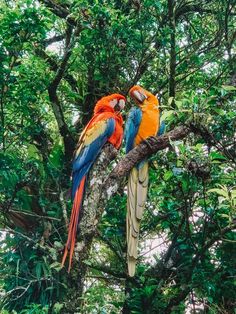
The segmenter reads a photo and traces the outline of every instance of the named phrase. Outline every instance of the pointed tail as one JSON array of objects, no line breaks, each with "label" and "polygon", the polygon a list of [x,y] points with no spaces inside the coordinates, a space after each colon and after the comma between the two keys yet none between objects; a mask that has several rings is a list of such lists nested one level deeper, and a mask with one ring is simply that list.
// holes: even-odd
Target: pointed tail
[{"label": "pointed tail", "polygon": [[81,181],[74,198],[72,210],[70,220],[68,235],[67,241],[61,265],[62,265],[63,268],[69,249],[70,251],[68,272],[70,272],[72,262],[72,258],[74,250],[76,239],[76,235],[79,217],[80,210],[82,203],[84,188],[86,176],[84,176]]},{"label": "pointed tail", "polygon": [[137,252],[138,248],[138,243],[140,224],[144,209],[147,196],[148,182],[148,162],[144,161],[138,168],[135,167],[131,170],[128,181],[128,188],[127,211],[126,222],[127,244],[127,254],[128,270],[129,276],[133,277],[135,273],[136,260],[138,256]]}]

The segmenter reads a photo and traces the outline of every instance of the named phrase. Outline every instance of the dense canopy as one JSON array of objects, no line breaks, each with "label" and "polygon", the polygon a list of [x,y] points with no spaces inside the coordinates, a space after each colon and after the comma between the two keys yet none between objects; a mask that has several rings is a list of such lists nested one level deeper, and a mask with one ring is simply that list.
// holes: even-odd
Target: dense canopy
[{"label": "dense canopy", "polygon": [[[235,107],[236,77],[236,30],[236,4],[234,0],[155,0],[0,0],[0,224],[1,228],[0,265],[0,306],[3,313],[133,313],[234,313],[236,294],[235,285],[236,253],[235,245],[236,175],[236,111]],[[138,83],[158,96],[161,102],[162,118],[166,124],[166,133],[159,140],[151,139],[151,146],[144,143],[126,157],[123,148],[117,153],[109,147],[105,147],[103,161],[98,161],[90,175],[95,184],[92,190],[88,188],[84,204],[84,217],[79,230],[77,250],[70,275],[61,264],[71,206],[69,189],[72,156],[79,134],[90,118],[96,101],[102,96],[114,93],[128,94],[128,89]],[[141,227],[139,259],[135,278],[129,278],[127,274],[125,231],[126,199],[126,175],[134,164],[145,156],[150,158],[150,184],[145,212]],[[128,98],[124,118],[134,103]]]}]

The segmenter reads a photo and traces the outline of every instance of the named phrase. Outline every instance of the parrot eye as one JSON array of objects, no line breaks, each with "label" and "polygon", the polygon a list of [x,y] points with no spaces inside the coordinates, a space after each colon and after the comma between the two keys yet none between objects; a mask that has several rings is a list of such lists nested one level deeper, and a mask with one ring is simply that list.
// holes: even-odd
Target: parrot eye
[{"label": "parrot eye", "polygon": [[116,108],[114,107],[118,104],[118,100],[116,98],[112,100],[109,102],[109,103],[112,108]]}]

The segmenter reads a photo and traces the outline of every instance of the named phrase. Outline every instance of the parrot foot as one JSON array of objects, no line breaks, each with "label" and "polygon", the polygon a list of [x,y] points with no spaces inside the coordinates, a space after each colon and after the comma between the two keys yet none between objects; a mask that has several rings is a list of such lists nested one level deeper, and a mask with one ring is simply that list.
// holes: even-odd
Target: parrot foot
[{"label": "parrot foot", "polygon": [[154,136],[150,136],[149,138],[148,136],[148,139],[143,140],[143,144],[144,142],[150,149],[152,152],[153,147],[151,143],[150,144],[150,139],[151,141],[154,140],[158,139]]},{"label": "parrot foot", "polygon": [[157,136],[150,136],[148,139],[152,141],[152,140],[156,141],[157,140]]}]

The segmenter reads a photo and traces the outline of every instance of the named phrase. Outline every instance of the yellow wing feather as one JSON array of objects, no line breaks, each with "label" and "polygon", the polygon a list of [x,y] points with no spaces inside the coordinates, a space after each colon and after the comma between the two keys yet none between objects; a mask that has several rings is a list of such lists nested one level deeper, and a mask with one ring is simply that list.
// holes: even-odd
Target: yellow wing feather
[{"label": "yellow wing feather", "polygon": [[77,147],[75,158],[79,155],[81,151],[84,147],[89,145],[94,141],[101,135],[104,133],[107,127],[107,120],[103,120],[99,121],[90,128],[83,131],[80,137]]}]

